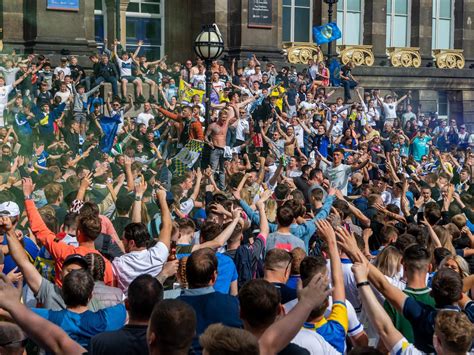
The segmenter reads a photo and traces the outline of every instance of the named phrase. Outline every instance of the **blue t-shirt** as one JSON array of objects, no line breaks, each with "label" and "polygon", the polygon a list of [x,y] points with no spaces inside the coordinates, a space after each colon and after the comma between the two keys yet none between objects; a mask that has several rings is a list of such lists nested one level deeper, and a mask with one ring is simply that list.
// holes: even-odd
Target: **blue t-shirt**
[{"label": "blue t-shirt", "polygon": [[82,346],[88,348],[92,337],[100,333],[107,331],[114,331],[120,329],[124,326],[126,318],[126,310],[124,304],[119,304],[115,306],[102,309],[96,312],[88,311],[81,313],[75,313],[68,310],[55,311],[44,309],[33,308],[32,310],[37,314],[62,328],[71,338]]},{"label": "blue t-shirt", "polygon": [[[40,166],[46,168],[47,166],[47,158],[49,157],[49,153],[48,153],[45,151],[43,151],[37,158],[37,159],[36,163]],[[43,173],[43,170],[41,169],[39,169],[38,173],[41,174]]]},{"label": "blue t-shirt", "polygon": [[417,137],[413,140],[412,147],[413,154],[414,160],[418,162],[422,160],[421,159],[423,155],[427,155],[429,152],[429,147],[427,143],[432,139],[431,137],[427,136],[423,137]]},{"label": "blue t-shirt", "polygon": [[231,282],[238,280],[238,274],[236,269],[235,264],[232,259],[228,256],[221,253],[216,253],[216,255],[218,262],[217,279],[213,287],[214,287],[215,291],[227,294],[229,293],[230,287]]},{"label": "blue t-shirt", "polygon": [[[21,242],[23,245],[27,253],[29,259],[33,262],[36,258],[38,256],[39,250],[38,246],[30,239],[28,237],[24,236]],[[4,259],[4,265],[3,274],[7,274],[11,271],[17,267],[17,265],[13,259],[10,255],[6,255]],[[5,235],[3,239],[2,245],[8,245],[8,241],[6,235]]]}]

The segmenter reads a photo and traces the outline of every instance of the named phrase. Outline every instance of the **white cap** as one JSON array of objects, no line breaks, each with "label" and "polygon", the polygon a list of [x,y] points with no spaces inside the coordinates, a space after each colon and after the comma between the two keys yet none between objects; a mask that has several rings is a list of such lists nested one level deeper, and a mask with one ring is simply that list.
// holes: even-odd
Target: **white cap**
[{"label": "white cap", "polygon": [[20,215],[20,211],[19,207],[16,203],[12,201],[8,201],[0,204],[0,217],[13,217],[18,216]]}]

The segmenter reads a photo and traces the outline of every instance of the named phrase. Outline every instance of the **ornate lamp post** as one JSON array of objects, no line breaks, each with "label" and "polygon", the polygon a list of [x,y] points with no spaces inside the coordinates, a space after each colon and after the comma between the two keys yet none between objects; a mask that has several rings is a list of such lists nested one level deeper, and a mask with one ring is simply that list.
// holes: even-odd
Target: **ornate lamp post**
[{"label": "ornate lamp post", "polygon": [[200,33],[196,37],[194,45],[194,50],[197,56],[205,62],[206,66],[206,99],[205,106],[206,110],[205,114],[206,126],[209,124],[210,118],[210,105],[211,83],[211,63],[221,55],[224,49],[224,44],[223,39],[216,25],[205,25]]},{"label": "ornate lamp post", "polygon": [[[328,23],[330,23],[332,22],[333,10],[333,5],[337,3],[339,1],[337,0],[324,0],[325,3],[328,4]],[[333,45],[332,41],[328,43],[328,51],[327,55],[328,59],[328,65],[333,55]]]}]

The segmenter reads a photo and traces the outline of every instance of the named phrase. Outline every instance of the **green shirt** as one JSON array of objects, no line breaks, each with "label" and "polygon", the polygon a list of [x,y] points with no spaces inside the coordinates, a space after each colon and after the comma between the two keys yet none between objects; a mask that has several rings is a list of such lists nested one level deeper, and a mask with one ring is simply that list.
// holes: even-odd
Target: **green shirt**
[{"label": "green shirt", "polygon": [[[412,327],[409,321],[400,313],[387,301],[385,300],[384,304],[384,308],[390,317],[393,323],[397,330],[401,332],[406,339],[411,343],[415,342],[414,341],[414,336]],[[402,291],[407,295],[422,303],[435,307],[434,299],[430,295],[431,289],[427,287],[419,289],[415,289],[407,287]]]}]

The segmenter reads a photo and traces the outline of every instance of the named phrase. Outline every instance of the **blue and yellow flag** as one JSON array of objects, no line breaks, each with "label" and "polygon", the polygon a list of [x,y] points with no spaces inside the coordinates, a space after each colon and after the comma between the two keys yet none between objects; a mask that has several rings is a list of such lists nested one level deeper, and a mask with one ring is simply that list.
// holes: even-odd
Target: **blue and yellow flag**
[{"label": "blue and yellow flag", "polygon": [[322,26],[317,26],[313,27],[313,39],[315,43],[319,45],[331,42],[338,39],[342,37],[342,33],[335,22],[332,22]]}]

